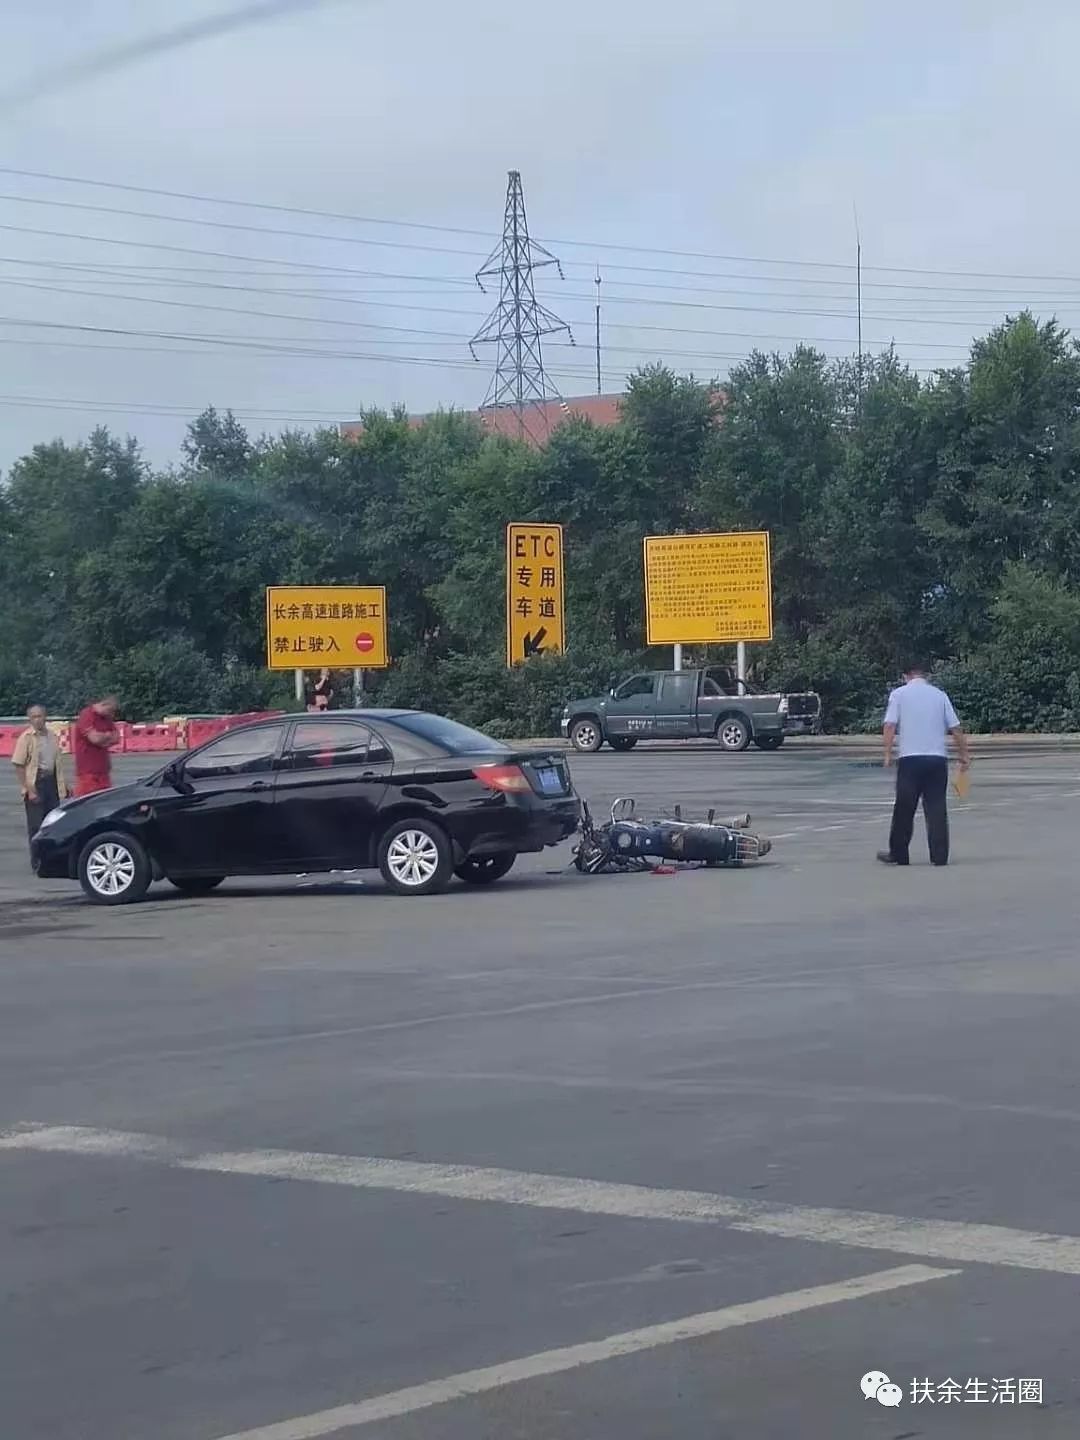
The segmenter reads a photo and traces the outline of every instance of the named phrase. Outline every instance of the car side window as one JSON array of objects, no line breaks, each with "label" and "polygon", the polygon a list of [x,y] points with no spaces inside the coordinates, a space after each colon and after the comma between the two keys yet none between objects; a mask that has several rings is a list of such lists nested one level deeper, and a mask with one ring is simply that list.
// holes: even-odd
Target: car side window
[{"label": "car side window", "polygon": [[661,705],[667,705],[679,708],[690,705],[693,700],[697,677],[691,672],[666,675],[661,679],[660,698]]},{"label": "car side window", "polygon": [[201,750],[184,765],[184,777],[189,780],[208,778],[218,778],[267,772],[271,770],[285,727],[278,725],[251,730],[227,733]]},{"label": "car side window", "polygon": [[372,734],[366,726],[354,721],[340,720],[299,722],[296,726],[285,762],[292,770],[312,770],[362,764],[372,759]]},{"label": "car side window", "polygon": [[720,697],[722,693],[715,681],[709,677],[705,677],[703,684],[703,695],[712,698]]},{"label": "car side window", "polygon": [[617,688],[614,699],[625,700],[639,697],[652,696],[654,690],[655,678],[652,674],[640,674],[632,677]]}]

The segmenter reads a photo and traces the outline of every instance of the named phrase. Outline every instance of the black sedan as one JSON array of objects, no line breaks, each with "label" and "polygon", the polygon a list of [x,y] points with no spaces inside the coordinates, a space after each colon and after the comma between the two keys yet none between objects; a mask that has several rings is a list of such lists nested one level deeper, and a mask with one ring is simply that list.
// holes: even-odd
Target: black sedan
[{"label": "black sedan", "polygon": [[518,854],[558,843],[577,830],[581,808],[562,754],[516,750],[451,720],[423,712],[373,709],[276,719],[237,727],[171,762],[145,780],[66,802],[48,814],[32,844],[33,867],[41,877],[78,879],[90,900],[108,906],[140,900],[154,879],[167,879],[185,894],[207,893],[229,875],[274,875],[377,867],[389,887],[402,894],[421,895],[445,890],[455,874],[468,884],[487,885],[509,872]]}]

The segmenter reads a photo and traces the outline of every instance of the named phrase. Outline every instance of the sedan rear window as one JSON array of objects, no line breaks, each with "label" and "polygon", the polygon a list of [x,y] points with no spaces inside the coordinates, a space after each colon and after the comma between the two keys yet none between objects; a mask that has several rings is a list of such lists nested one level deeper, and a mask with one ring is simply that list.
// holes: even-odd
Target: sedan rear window
[{"label": "sedan rear window", "polygon": [[509,747],[487,735],[450,719],[432,714],[419,712],[394,716],[394,725],[401,730],[433,744],[448,754],[473,754],[506,751]]}]

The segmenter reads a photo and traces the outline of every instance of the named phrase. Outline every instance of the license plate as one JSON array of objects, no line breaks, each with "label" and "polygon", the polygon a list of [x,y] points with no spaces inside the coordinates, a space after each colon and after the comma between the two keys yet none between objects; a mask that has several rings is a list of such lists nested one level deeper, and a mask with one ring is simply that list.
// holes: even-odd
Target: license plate
[{"label": "license plate", "polygon": [[545,794],[562,794],[564,790],[562,777],[559,771],[553,768],[545,768],[537,770],[541,792]]}]

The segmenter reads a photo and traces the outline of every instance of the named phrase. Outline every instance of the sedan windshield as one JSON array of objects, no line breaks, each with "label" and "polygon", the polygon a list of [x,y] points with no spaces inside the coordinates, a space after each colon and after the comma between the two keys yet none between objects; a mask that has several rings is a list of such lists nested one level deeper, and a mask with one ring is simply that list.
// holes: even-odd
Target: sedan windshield
[{"label": "sedan windshield", "polygon": [[394,722],[397,727],[432,743],[451,754],[467,754],[488,753],[507,750],[507,746],[487,735],[447,718],[427,713],[411,713],[394,717]]}]

